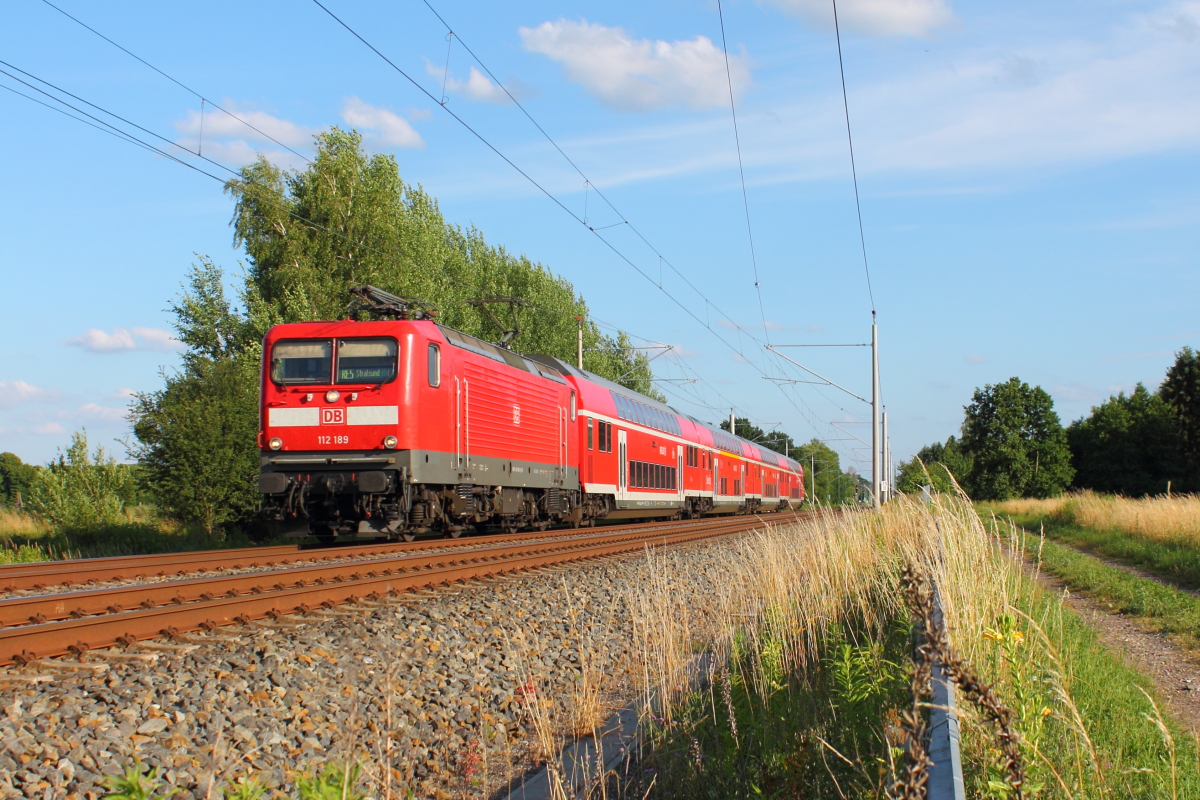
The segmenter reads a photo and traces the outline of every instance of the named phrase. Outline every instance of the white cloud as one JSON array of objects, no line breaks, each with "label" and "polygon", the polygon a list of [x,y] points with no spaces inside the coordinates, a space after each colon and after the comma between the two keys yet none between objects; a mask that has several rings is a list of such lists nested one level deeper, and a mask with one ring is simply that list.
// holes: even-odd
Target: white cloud
[{"label": "white cloud", "polygon": [[982,356],[973,354],[969,354],[964,356],[965,360],[970,363],[975,364],[980,364],[986,362],[986,358]]},{"label": "white cloud", "polygon": [[202,116],[199,109],[188,109],[183,118],[173,123],[179,135],[175,143],[192,152],[200,152],[205,157],[224,164],[238,165],[253,162],[261,155],[280,167],[289,168],[303,166],[304,159],[276,145],[302,150],[311,146],[313,137],[319,129],[307,127],[230,100],[225,100],[220,104],[238,118],[208,106]]},{"label": "white cloud", "polygon": [[[706,36],[673,42],[631,38],[622,28],[593,23],[561,19],[555,22],[545,22],[535,28],[520,27],[519,32],[526,50],[544,55],[562,65],[568,79],[580,83],[589,94],[608,107],[624,111],[646,111],[658,108],[684,106],[694,108],[720,106],[729,102],[724,55]],[[749,60],[744,56],[731,56],[729,66],[735,94],[750,84]]]},{"label": "white cloud", "polygon": [[57,400],[58,396],[56,392],[39,388],[20,380],[10,382],[0,381],[0,408],[11,408],[21,403],[34,401],[49,402]]},{"label": "white cloud", "polygon": [[99,329],[90,329],[80,336],[65,340],[65,344],[79,347],[90,353],[108,353],[133,350],[167,352],[181,349],[182,344],[167,331],[161,328],[135,327],[129,329],[118,327],[109,333]]},{"label": "white cloud", "polygon": [[83,335],[66,340],[66,344],[80,347],[88,352],[97,353],[117,352],[123,350],[134,350],[137,346],[133,335],[129,330],[122,328],[115,328],[111,334],[99,329],[90,329]]},{"label": "white cloud", "polygon": [[[446,92],[459,92],[476,101],[504,104],[513,102],[504,90],[473,66],[469,68],[467,81],[462,81],[447,75],[446,70],[426,60],[426,72],[432,76],[443,82]],[[515,96],[519,96],[518,92],[514,90],[514,86],[518,89],[522,88],[518,82],[509,82],[515,85],[508,88]]]},{"label": "white cloud", "polygon": [[188,110],[183,119],[173,124],[179,134],[194,143],[200,140],[202,125],[204,141],[234,139],[263,142],[275,141],[294,148],[309,146],[316,130],[249,107],[241,107],[236,103],[227,100],[222,102],[222,106],[234,114],[237,118],[208,106],[201,120],[201,111],[197,109]]},{"label": "white cloud", "polygon": [[66,433],[66,429],[58,423],[52,422],[46,422],[48,423],[37,424],[33,429],[35,433],[42,434],[62,434]]},{"label": "white cloud", "polygon": [[93,419],[109,421],[117,421],[125,419],[128,413],[128,409],[120,408],[104,407],[92,402],[89,402],[80,407],[78,412],[81,417],[88,419]]},{"label": "white cloud", "polygon": [[368,132],[380,144],[391,147],[407,147],[420,148],[425,144],[422,138],[405,118],[388,109],[369,105],[357,97],[345,98],[341,118],[349,125]]},{"label": "white cloud", "polygon": [[[838,5],[838,27],[873,36],[922,36],[937,28],[951,23],[955,18],[947,0],[842,0]],[[767,0],[772,4],[809,22],[822,28],[833,28],[832,4],[826,0]]]},{"label": "white cloud", "polygon": [[137,394],[137,390],[127,387],[119,387],[112,395],[113,399],[126,400],[133,400]]}]

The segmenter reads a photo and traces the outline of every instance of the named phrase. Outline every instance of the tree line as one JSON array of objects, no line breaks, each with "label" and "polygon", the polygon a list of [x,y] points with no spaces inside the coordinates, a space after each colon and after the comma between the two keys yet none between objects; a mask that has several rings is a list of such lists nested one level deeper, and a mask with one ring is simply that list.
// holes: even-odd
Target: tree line
[{"label": "tree line", "polygon": [[1189,347],[1182,348],[1156,392],[1139,383],[1131,394],[1120,393],[1092,408],[1090,414],[1063,427],[1049,395],[1039,387],[1032,387],[1015,377],[1006,382],[977,389],[965,412],[960,434],[922,448],[913,459],[899,464],[895,486],[902,492],[918,491],[922,485],[931,485],[939,491],[953,491],[955,481],[976,500],[1000,500],[1018,497],[1051,497],[1073,488],[1131,496],[1200,491],[1200,354]]}]

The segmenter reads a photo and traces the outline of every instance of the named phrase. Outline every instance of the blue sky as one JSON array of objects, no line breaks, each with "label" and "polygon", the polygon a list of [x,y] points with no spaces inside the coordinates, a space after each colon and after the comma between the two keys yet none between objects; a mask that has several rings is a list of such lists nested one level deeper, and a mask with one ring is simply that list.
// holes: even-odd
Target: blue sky
[{"label": "blue sky", "polygon": [[[436,195],[448,220],[481,228],[490,241],[539,260],[574,283],[599,320],[675,349],[655,362],[661,376],[698,381],[665,385],[677,406],[708,420],[721,419],[727,406],[805,441],[818,435],[864,469],[867,405],[833,388],[764,380],[805,376],[761,345],[868,342],[871,309],[860,250],[830,5],[816,0],[730,0],[724,6],[762,305],[755,291],[715,2],[692,0],[482,4],[429,0],[457,33],[453,42],[423,1],[326,4],[575,213],[602,234],[653,279],[648,281],[312,3],[94,4],[62,0],[58,6],[286,145],[308,154],[312,135],[332,125],[359,127],[371,149],[396,154],[404,178]],[[842,0],[839,9],[868,257],[880,329],[882,378],[896,460],[956,431],[973,388],[1017,375],[1050,391],[1065,422],[1139,380],[1156,387],[1179,347],[1200,345],[1200,180],[1200,2],[952,2],[948,0]],[[166,310],[196,253],[210,256],[234,278],[240,266],[228,224],[233,206],[216,181],[0,90],[3,197],[0,207],[0,331],[8,345],[0,359],[0,449],[45,462],[81,427],[120,456],[129,393],[155,389],[178,362]],[[12,0],[0,13],[0,59],[189,148],[199,141],[200,100],[37,0]],[[205,107],[203,152],[233,169],[262,152],[284,166],[304,163],[235,120]],[[784,352],[857,394],[870,393],[867,350],[814,348]],[[618,209],[690,283],[659,262],[470,58],[468,45]],[[34,93],[3,74],[0,85]]]}]

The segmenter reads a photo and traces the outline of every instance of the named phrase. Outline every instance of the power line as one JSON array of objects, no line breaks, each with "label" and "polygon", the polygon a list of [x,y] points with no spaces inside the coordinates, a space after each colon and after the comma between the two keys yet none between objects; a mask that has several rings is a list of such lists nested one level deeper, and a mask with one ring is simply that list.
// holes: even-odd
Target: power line
[{"label": "power line", "polygon": [[[756,286],[766,343],[733,322],[731,317],[710,300],[653,245],[619,210],[570,157],[529,111],[476,53],[462,37],[461,31],[455,30],[428,0],[423,0],[424,4],[446,29],[451,42],[456,39],[476,63],[503,92],[585,182],[585,191],[589,188],[597,194],[622,221],[616,225],[624,224],[664,263],[706,303],[706,308],[711,307],[732,323],[740,336],[744,332],[754,341],[760,344],[769,344],[769,337],[758,278],[743,170],[742,175],[743,198],[747,216],[747,226],[750,236],[751,252],[756,281]],[[318,6],[428,97],[436,102],[456,120],[483,142],[575,219],[586,227],[627,263],[653,284],[654,280],[597,232],[606,228],[590,226],[586,218],[581,219],[505,157],[479,134],[417,82],[317,0],[313,0]],[[748,358],[740,346],[735,347],[714,331],[707,319],[703,321],[663,288],[660,281],[655,285],[678,306],[725,344],[744,358],[762,373],[763,369]],[[740,142],[737,137],[736,116],[726,47],[725,51],[727,76],[729,83],[740,172],[741,168]],[[808,411],[810,425],[816,434],[816,414],[804,399],[797,393],[797,397]],[[781,395],[804,417],[804,413],[780,386]],[[723,43],[725,39],[722,15],[721,24]],[[786,365],[781,362],[779,366],[786,370]]]},{"label": "power line", "polygon": [[874,315],[875,308],[869,270],[857,179],[849,113],[848,108],[848,101],[837,11],[836,0],[832,0],[839,65],[850,156],[858,222],[864,267],[872,311]]},{"label": "power line", "polygon": [[[664,263],[690,288],[702,299],[725,318],[732,322],[734,318],[717,306],[644,236],[600,189],[533,116],[529,111],[496,76],[487,65],[470,47],[462,37],[460,32],[453,29],[428,0],[421,0],[448,31],[453,33],[457,41],[488,76],[505,94],[512,102],[585,182],[585,188],[590,187],[621,220],[617,225],[625,225]],[[594,232],[604,228],[590,228]],[[587,220],[579,220],[585,224]],[[709,323],[702,323],[707,327]]]},{"label": "power line", "polygon": [[[162,149],[146,142],[84,111],[0,68],[0,73],[89,118],[95,122],[75,116],[38,99],[6,86],[0,85],[4,89],[70,118],[191,169],[228,187],[231,182],[189,163]],[[305,226],[337,237],[349,243],[383,256],[392,255],[311,221],[288,208],[259,195],[257,199],[283,212]],[[137,124],[14,66],[0,61],[7,66],[34,80],[45,84],[99,111],[158,138],[164,138]],[[639,336],[614,325],[595,318],[589,312],[588,317],[596,323],[641,340],[651,342],[655,340]],[[479,287],[439,274],[440,280],[479,292],[484,291]],[[243,174],[209,158],[200,158],[234,175],[236,179],[245,180]],[[574,312],[566,312],[534,305],[534,310],[566,316],[574,316]],[[702,377],[697,376],[698,380],[712,388]],[[190,150],[182,148],[186,153],[193,154]],[[404,254],[396,253],[407,259]]]},{"label": "power line", "polygon": [[113,40],[47,0],[41,0],[48,6],[57,11],[136,60],[169,80],[193,95],[202,101],[202,105],[206,103],[222,112],[269,140],[311,164],[312,162],[308,157],[276,139],[244,119],[222,107],[213,101],[147,61]]},{"label": "power line", "polygon": [[720,27],[729,94],[731,112],[743,199],[746,222],[751,258],[755,281],[754,283],[764,330],[764,336],[769,346],[770,340],[762,297],[756,258],[744,172],[744,168],[737,122],[735,101],[732,82],[722,5],[721,0],[717,0]]},{"label": "power line", "polygon": [[[58,103],[63,105],[92,120],[100,124],[95,124],[79,117],[74,116],[62,110],[29,96],[8,87],[2,87],[22,97],[45,107],[49,108],[90,126],[121,139],[122,140],[168,159],[219,182],[228,189],[232,181],[227,181],[195,165],[181,159],[175,155],[159,147],[154,146],[119,128],[79,108],[68,103],[61,98],[55,96],[25,81],[10,73],[0,70],[4,74]],[[109,116],[146,134],[162,141],[167,145],[199,158],[243,181],[245,185],[253,186],[255,182],[253,181],[246,182],[244,174],[210,158],[193,151],[151,130],[85,99],[63,89],[53,84],[5,62],[0,61],[2,63],[34,80],[44,84],[63,94],[89,106],[99,112]],[[376,253],[380,255],[389,256],[394,254],[386,253],[364,243],[351,240],[350,238],[336,231],[329,229],[303,217],[291,209],[273,201],[266,197],[260,196],[255,198],[283,212],[293,219],[309,228],[333,235],[353,245]],[[648,280],[652,280],[647,274],[631,261],[613,245],[593,230],[593,234],[625,261]],[[184,86],[177,81],[146,62],[105,37],[79,21],[75,20],[77,22],[108,41],[129,54],[133,57],[149,66],[180,85]],[[707,323],[700,322],[707,329],[719,340],[728,347],[736,352],[746,358],[745,354],[738,348],[735,347],[714,331]],[[443,281],[457,284],[477,291],[481,291],[479,288],[450,278],[446,276],[438,276]],[[687,313],[699,322],[699,318],[688,309],[668,292],[663,292]],[[502,154],[488,143],[485,139],[468,126],[460,119],[459,121],[499,155],[504,158]],[[539,185],[534,182],[535,185],[559,204],[561,207],[578,220],[577,216],[564,206],[555,198]],[[596,322],[612,329],[625,333],[623,330],[611,324],[596,319],[589,313],[589,318]],[[725,314],[717,306],[706,298],[688,280],[688,284],[704,298],[706,302],[719,312]],[[558,314],[570,314],[552,309],[539,308],[540,311],[547,311]],[[697,378],[710,389],[720,395],[705,379]],[[406,74],[397,68],[397,70],[412,82],[420,89],[424,91],[422,87],[417,84]],[[266,137],[286,148],[286,146],[266,134],[262,134]],[[505,158],[516,169],[523,175],[526,174]],[[678,274],[678,270],[668,262],[668,265]],[[205,99],[193,90],[187,89],[198,96]],[[301,154],[296,153],[307,161],[312,162]],[[407,257],[402,253],[397,253],[400,255],[407,261]],[[245,123],[249,127],[256,130],[252,125]],[[652,245],[647,241],[646,244],[654,249]],[[790,403],[795,407],[795,403],[789,399]],[[237,119],[236,115],[230,114],[230,116]],[[802,398],[800,398],[802,403],[807,407]],[[742,332],[740,326],[738,326],[739,333]],[[604,197],[598,190],[597,193]],[[787,399],[787,393],[783,394]],[[809,414],[813,413],[809,408]],[[457,116],[452,114],[457,120]],[[607,203],[608,198],[604,198]],[[801,411],[798,407],[796,411]],[[756,338],[751,335],[752,339]],[[57,10],[61,10],[53,6]],[[749,358],[745,359],[749,362]],[[609,203],[610,207],[613,205]]]}]

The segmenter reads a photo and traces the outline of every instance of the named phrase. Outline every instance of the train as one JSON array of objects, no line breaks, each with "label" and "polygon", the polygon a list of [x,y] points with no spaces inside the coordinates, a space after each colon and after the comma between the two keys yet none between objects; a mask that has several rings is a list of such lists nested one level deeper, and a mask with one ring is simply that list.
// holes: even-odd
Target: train
[{"label": "train", "polygon": [[[552,356],[523,354],[443,325],[418,305],[369,286],[353,289],[360,301],[346,320],[290,323],[273,326],[264,339],[261,396],[259,489],[264,513],[296,535],[405,539],[429,536],[459,537],[465,531],[503,531],[592,526],[604,521],[697,518],[702,516],[782,511],[797,506],[805,497],[804,470],[797,461],[698,420],[659,401]],[[360,320],[364,310],[377,318]]]}]

